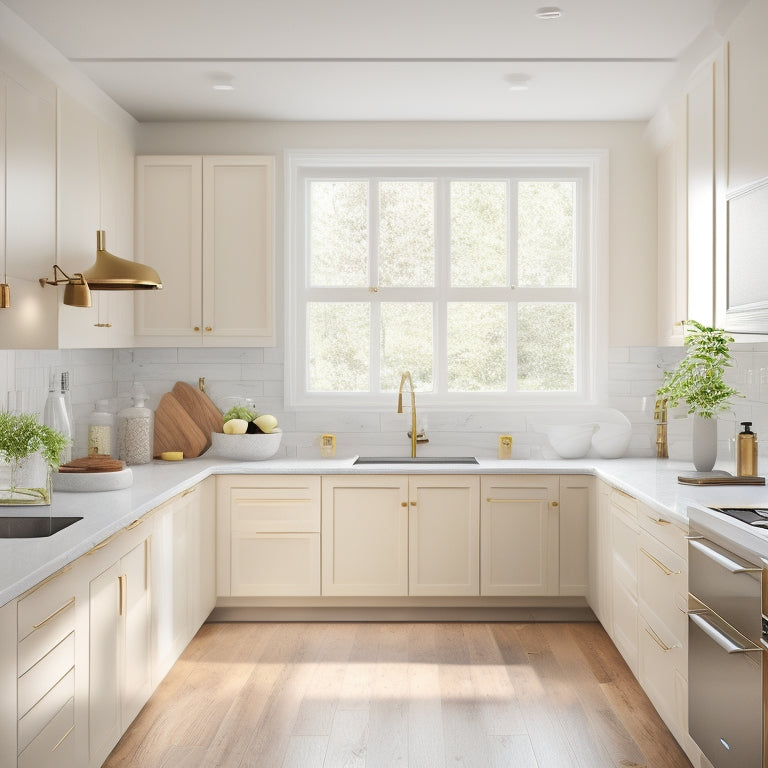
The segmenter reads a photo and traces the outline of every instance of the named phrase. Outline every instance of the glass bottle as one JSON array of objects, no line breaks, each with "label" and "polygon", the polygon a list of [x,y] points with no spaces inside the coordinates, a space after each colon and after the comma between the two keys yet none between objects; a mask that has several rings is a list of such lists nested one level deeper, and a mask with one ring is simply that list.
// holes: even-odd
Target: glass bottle
[{"label": "glass bottle", "polygon": [[90,414],[88,422],[88,455],[90,456],[98,454],[112,456],[114,452],[112,443],[114,424],[114,415],[108,409],[109,404],[108,400],[96,400],[94,411]]},{"label": "glass bottle", "polygon": [[67,439],[67,444],[59,456],[59,464],[65,464],[71,460],[71,446],[72,432],[71,423],[68,416],[65,399],[60,389],[60,384],[54,382],[56,378],[52,377],[48,395],[45,404],[43,414],[43,424],[52,428],[63,434]]}]

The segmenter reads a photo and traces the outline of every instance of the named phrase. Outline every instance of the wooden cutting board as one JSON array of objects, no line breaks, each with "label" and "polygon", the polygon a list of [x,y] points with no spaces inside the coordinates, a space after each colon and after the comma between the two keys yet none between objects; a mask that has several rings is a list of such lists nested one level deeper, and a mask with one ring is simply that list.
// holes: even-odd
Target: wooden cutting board
[{"label": "wooden cutting board", "polygon": [[153,456],[157,457],[165,451],[182,451],[185,458],[195,458],[205,451],[208,439],[189,414],[173,394],[169,392],[163,395],[155,412]]},{"label": "wooden cutting board", "polygon": [[199,389],[184,382],[177,382],[173,388],[172,393],[206,437],[206,451],[211,445],[211,432],[223,432],[223,421],[222,414],[206,394]]},{"label": "wooden cutting board", "polygon": [[60,466],[58,471],[61,473],[97,473],[122,471],[125,467],[125,463],[120,460],[114,459],[108,455],[96,454],[94,455],[78,458]]}]

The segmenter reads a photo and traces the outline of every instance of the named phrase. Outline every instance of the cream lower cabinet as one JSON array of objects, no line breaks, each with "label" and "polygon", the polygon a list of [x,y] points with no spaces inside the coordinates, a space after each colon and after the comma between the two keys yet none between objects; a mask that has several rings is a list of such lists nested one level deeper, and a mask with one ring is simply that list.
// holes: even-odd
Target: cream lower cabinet
[{"label": "cream lower cabinet", "polygon": [[215,601],[215,502],[213,477],[184,491],[152,512],[152,654],[153,687],[164,677],[214,607]]},{"label": "cream lower cabinet", "polygon": [[505,596],[536,595],[557,595],[559,588],[558,564],[559,552],[559,480],[557,476],[535,475],[505,476],[482,476],[481,486],[481,594]]},{"label": "cream lower cabinet", "polygon": [[673,734],[681,744],[685,745],[687,736],[687,596],[688,590],[687,567],[687,545],[684,531],[640,504],[639,509],[640,533],[639,538],[638,580],[639,616],[639,679],[646,693]]},{"label": "cream lower cabinet", "polygon": [[353,476],[329,476],[322,477],[322,594],[330,596],[404,596],[408,594],[408,477],[397,475]]},{"label": "cream lower cabinet", "polygon": [[81,582],[81,574],[76,567],[68,567],[18,600],[18,767],[23,768],[42,768],[83,763],[86,752],[88,691],[85,686],[87,662],[87,602]]},{"label": "cream lower cabinet", "polygon": [[480,478],[472,475],[440,475],[436,476],[410,476],[408,480],[409,512],[409,594],[427,596],[479,596],[479,533],[480,507],[479,500]]},{"label": "cream lower cabinet", "polygon": [[612,569],[611,609],[612,623],[609,633],[634,675],[638,676],[638,617],[637,572],[639,547],[638,540],[639,527],[637,520],[638,500],[614,488],[610,496]]},{"label": "cream lower cabinet", "polygon": [[611,487],[603,481],[597,481],[596,501],[590,510],[588,547],[589,553],[589,581],[588,602],[594,613],[609,635],[612,635],[612,574],[613,560],[611,546]]},{"label": "cream lower cabinet", "polygon": [[218,595],[225,596],[316,596],[320,594],[320,476],[252,476],[218,476],[217,481]]},{"label": "cream lower cabinet", "polygon": [[593,494],[593,479],[585,474],[559,477],[558,554],[559,563],[558,568],[559,596],[586,596],[589,591],[589,523]]},{"label": "cream lower cabinet", "polygon": [[136,529],[118,534],[115,540],[93,554],[102,561],[112,555],[123,553],[90,582],[89,683],[89,716],[90,766],[100,766],[151,694],[150,611],[149,549],[151,539],[136,535],[144,524],[139,524]]}]

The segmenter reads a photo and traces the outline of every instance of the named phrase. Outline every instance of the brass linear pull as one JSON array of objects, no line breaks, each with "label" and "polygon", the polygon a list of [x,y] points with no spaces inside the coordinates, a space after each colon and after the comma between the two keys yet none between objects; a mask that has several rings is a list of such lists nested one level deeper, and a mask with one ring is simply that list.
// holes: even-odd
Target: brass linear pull
[{"label": "brass linear pull", "polygon": [[27,593],[27,597],[37,591],[50,582],[67,572],[71,570],[72,564],[65,566],[39,583]]},{"label": "brass linear pull", "polygon": [[682,572],[678,570],[673,571],[669,569],[666,565],[648,552],[644,547],[640,547],[640,551],[660,569],[663,571],[666,576],[678,575]]},{"label": "brass linear pull", "polygon": [[666,526],[671,525],[671,522],[667,520],[649,515],[647,516],[650,520],[657,525],[662,526]]},{"label": "brass linear pull", "polygon": [[126,530],[132,530],[137,527],[141,525],[144,521],[144,517],[142,517],[135,520],[126,527]]},{"label": "brass linear pull", "polygon": [[187,489],[181,493],[181,498],[185,497],[197,491],[199,486],[194,486],[194,487]]},{"label": "brass linear pull", "polygon": [[75,727],[74,723],[61,738],[51,750],[51,753],[55,752],[55,751],[67,738],[71,734]]},{"label": "brass linear pull", "polygon": [[669,646],[666,645],[653,630],[646,626],[644,628],[646,632],[657,645],[665,652],[672,650],[677,647],[677,645]]},{"label": "brass linear pull", "polygon": [[121,574],[118,578],[119,582],[119,615],[122,616],[126,614],[127,610],[127,577],[125,574]]},{"label": "brass linear pull", "polygon": [[[535,499],[513,498],[502,498],[486,497],[486,502],[491,503],[539,503],[547,500],[543,499]],[[557,502],[551,502],[555,505],[557,505]]]},{"label": "brass linear pull", "polygon": [[86,554],[89,555],[105,547],[122,533],[122,530],[116,532],[100,543],[91,548]]},{"label": "brass linear pull", "polygon": [[75,596],[72,596],[66,603],[61,606],[40,622],[32,625],[32,629],[35,630],[39,629],[71,606],[75,604],[76,600]]}]

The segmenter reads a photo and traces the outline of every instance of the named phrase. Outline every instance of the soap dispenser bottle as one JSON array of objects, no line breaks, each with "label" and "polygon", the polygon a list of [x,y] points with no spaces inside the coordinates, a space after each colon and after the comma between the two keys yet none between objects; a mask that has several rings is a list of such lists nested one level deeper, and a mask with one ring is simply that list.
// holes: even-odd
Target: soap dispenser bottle
[{"label": "soap dispenser bottle", "polygon": [[736,472],[738,476],[751,477],[757,475],[758,456],[757,435],[751,431],[752,422],[741,422],[744,429],[737,437],[736,464]]}]

